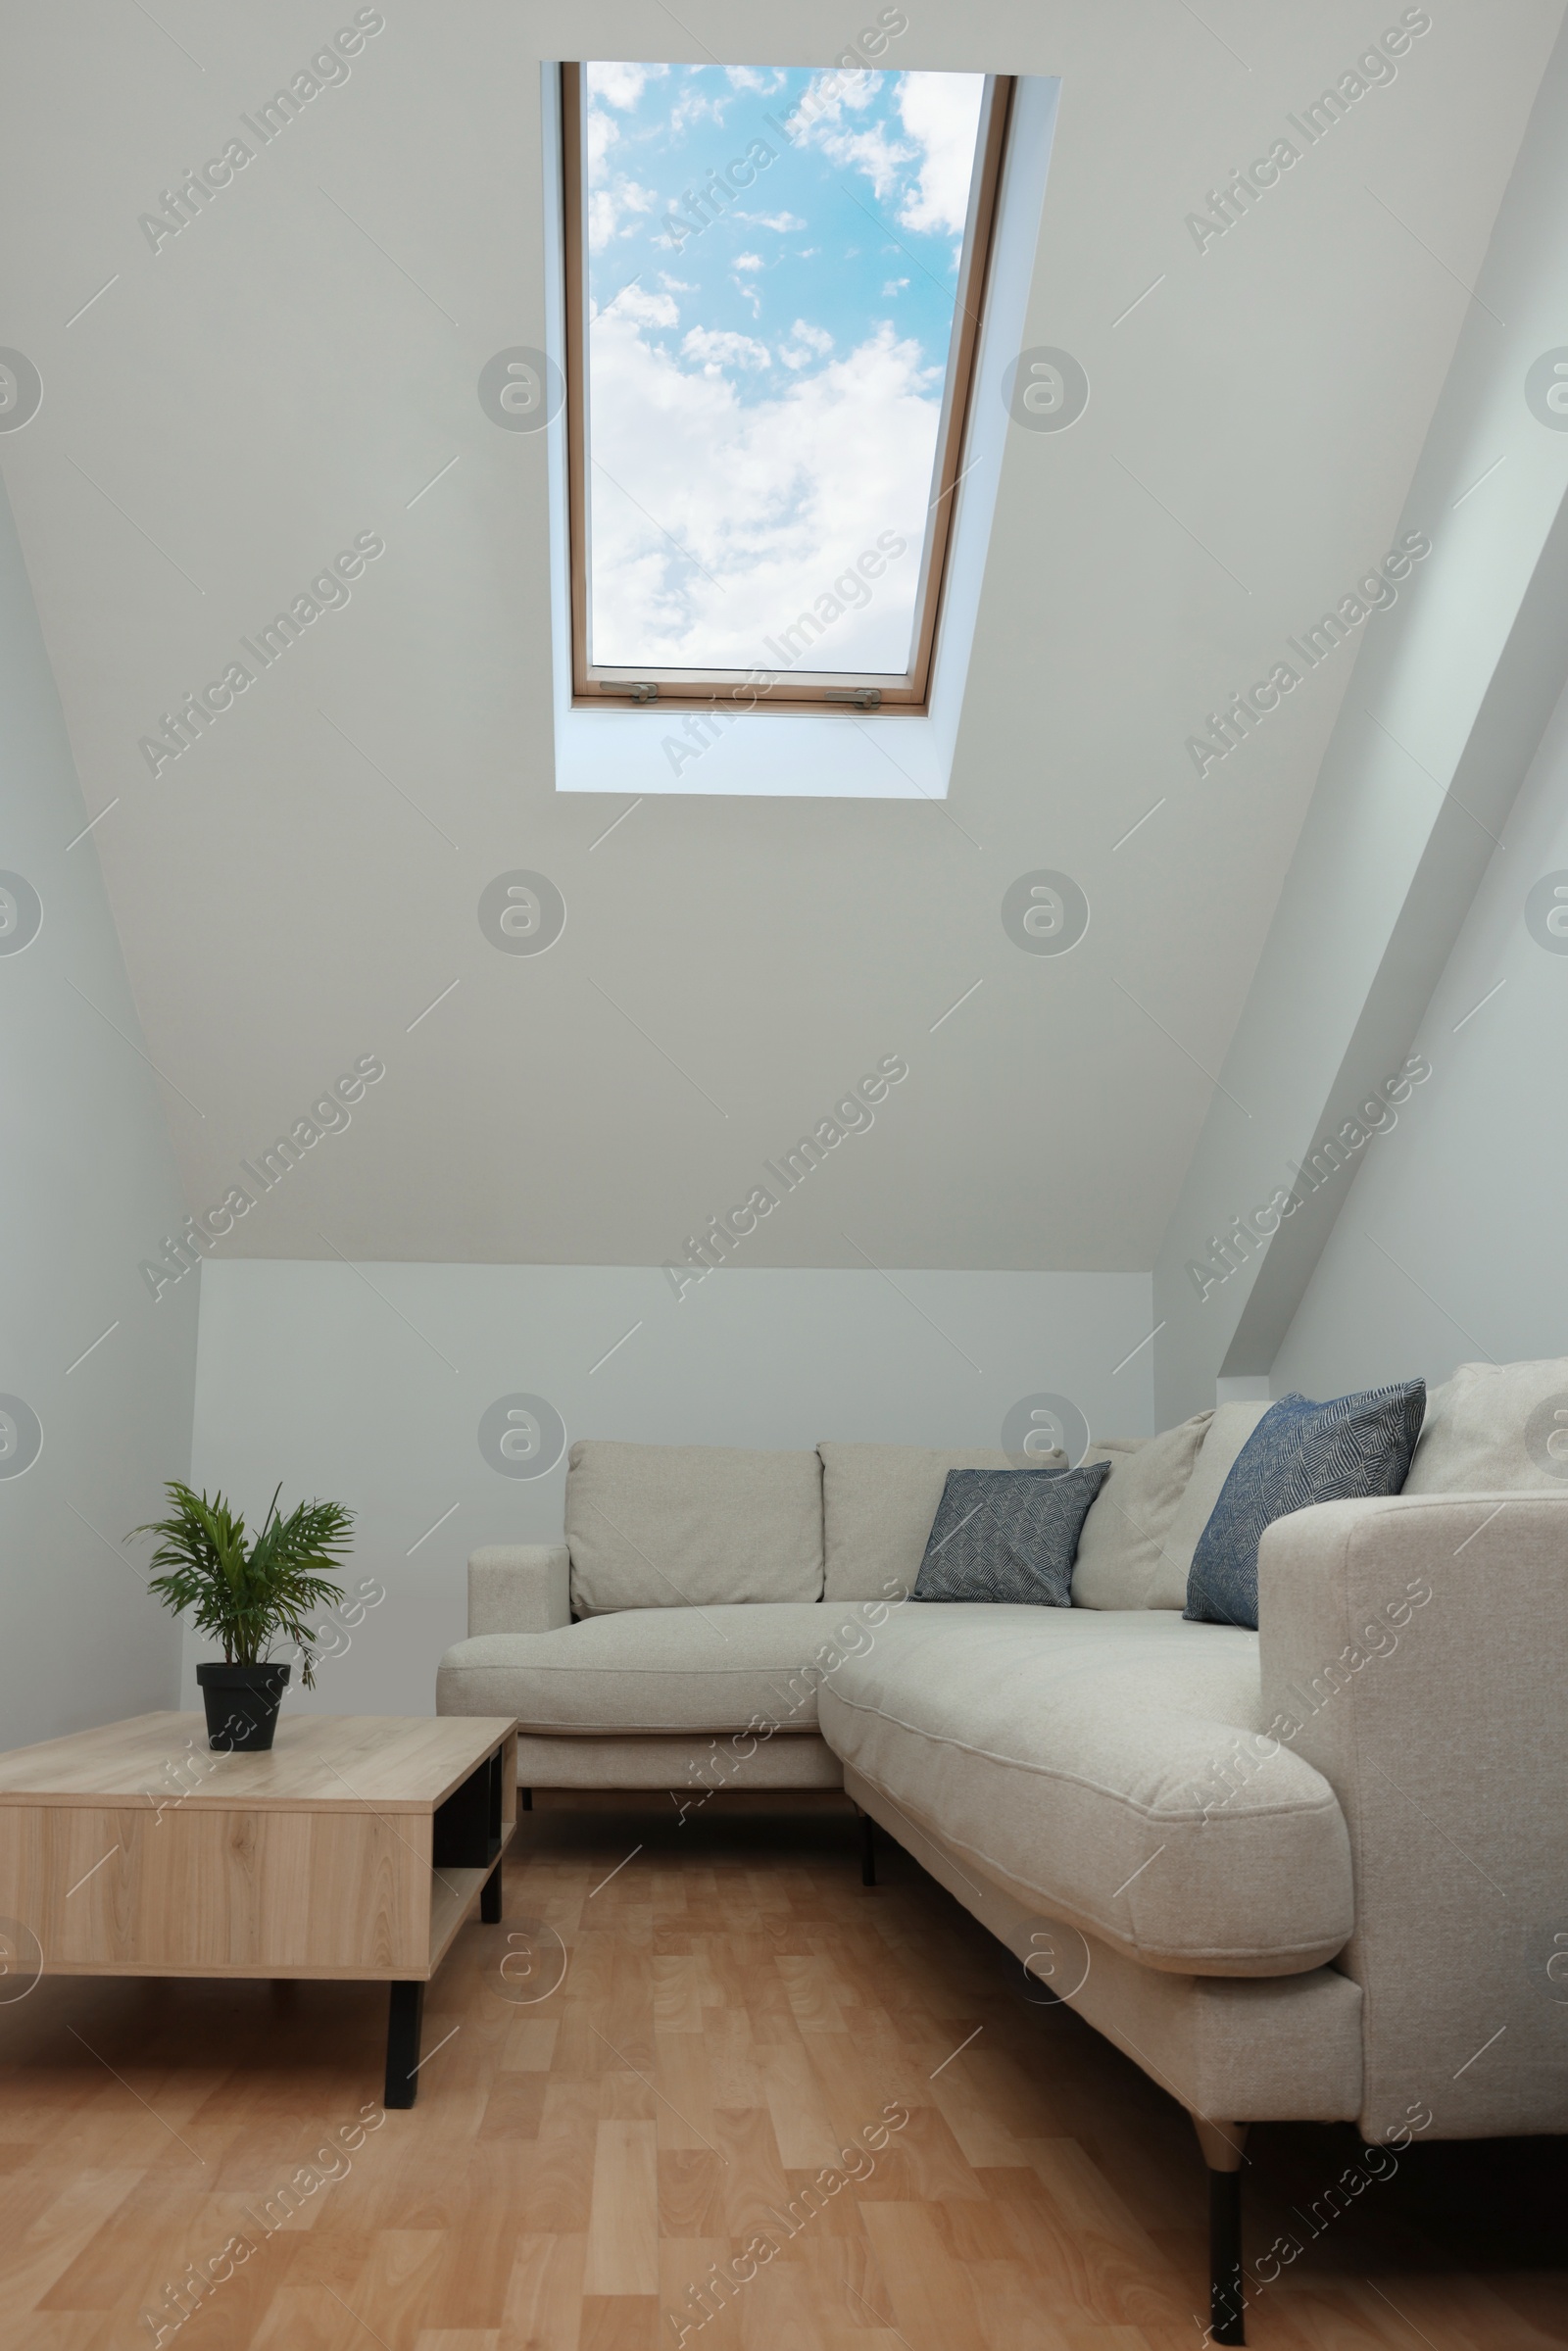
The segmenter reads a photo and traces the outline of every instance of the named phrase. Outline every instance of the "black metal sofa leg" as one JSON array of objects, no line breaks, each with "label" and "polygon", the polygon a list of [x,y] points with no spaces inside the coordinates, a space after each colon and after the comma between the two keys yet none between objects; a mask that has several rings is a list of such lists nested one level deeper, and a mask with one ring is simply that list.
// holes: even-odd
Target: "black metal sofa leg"
[{"label": "black metal sofa leg", "polygon": [[1196,2115],[1192,2117],[1209,2174],[1209,2269],[1210,2339],[1219,2346],[1246,2345],[1242,2251],[1242,2170],[1247,2125],[1218,2125]]},{"label": "black metal sofa leg", "polygon": [[877,1884],[875,1846],[875,1825],[870,1815],[862,1811],[860,1815],[861,1835],[861,1883],[863,1886],[874,1887]]}]

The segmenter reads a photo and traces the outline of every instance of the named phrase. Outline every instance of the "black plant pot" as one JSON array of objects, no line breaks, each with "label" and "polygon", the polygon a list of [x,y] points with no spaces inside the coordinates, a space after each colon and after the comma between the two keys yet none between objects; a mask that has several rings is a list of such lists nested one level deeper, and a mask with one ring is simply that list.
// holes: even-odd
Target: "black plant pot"
[{"label": "black plant pot", "polygon": [[210,1749],[225,1752],[256,1752],[271,1750],[284,1687],[289,1681],[291,1669],[287,1663],[235,1664],[214,1661],[197,1665],[196,1676],[204,1697]]}]

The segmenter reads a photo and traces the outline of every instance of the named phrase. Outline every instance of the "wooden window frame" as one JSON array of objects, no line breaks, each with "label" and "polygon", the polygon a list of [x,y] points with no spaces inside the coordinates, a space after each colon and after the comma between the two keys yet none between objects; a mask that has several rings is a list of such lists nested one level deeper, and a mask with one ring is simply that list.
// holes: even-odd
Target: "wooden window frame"
[{"label": "wooden window frame", "polygon": [[592,662],[588,657],[589,505],[587,483],[586,248],[583,231],[586,190],[583,145],[583,67],[570,61],[561,67],[567,514],[573,708],[605,708],[657,700],[659,708],[712,709],[723,700],[747,710],[760,707],[861,714],[927,714],[957,487],[975,386],[977,347],[995,248],[1000,182],[1015,84],[1011,75],[987,75],[978,143],[981,157],[973,178],[937,443],[937,463],[917,588],[911,664],[905,673],[812,671],[801,663],[786,670],[632,667]]}]

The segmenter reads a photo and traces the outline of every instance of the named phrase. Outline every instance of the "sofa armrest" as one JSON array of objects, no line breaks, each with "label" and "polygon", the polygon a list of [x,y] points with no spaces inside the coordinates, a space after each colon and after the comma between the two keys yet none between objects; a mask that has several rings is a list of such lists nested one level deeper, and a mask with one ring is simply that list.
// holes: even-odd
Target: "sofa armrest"
[{"label": "sofa armrest", "polygon": [[1357,1924],[1337,1965],[1362,1984],[1365,2047],[1362,2132],[1369,2140],[1428,2129],[1441,2138],[1568,2130],[1568,1744],[1562,1730],[1568,1680],[1568,1494],[1517,1492],[1401,1497],[1312,1506],[1274,1522],[1259,1550],[1259,1622],[1263,1715],[1269,1734],[1307,1759],[1333,1786],[1349,1828]]},{"label": "sofa armrest", "polygon": [[467,1636],[510,1633],[543,1633],[570,1623],[568,1551],[565,1545],[484,1545],[470,1554],[467,1573]]}]

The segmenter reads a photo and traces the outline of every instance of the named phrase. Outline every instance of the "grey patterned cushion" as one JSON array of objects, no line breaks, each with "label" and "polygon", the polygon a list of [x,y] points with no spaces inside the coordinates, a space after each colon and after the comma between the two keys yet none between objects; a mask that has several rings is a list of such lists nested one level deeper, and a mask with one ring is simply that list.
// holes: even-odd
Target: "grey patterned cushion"
[{"label": "grey patterned cushion", "polygon": [[1293,1393],[1271,1406],[1239,1453],[1195,1549],[1189,1574],[1186,1620],[1257,1628],[1257,1560],[1261,1535],[1275,1520],[1319,1502],[1395,1494],[1402,1489],[1423,1421],[1426,1397],[1425,1382],[1419,1379],[1318,1403]]},{"label": "grey patterned cushion", "polygon": [[1019,1603],[1060,1607],[1071,1606],[1070,1588],[1079,1533],[1091,1505],[1111,1469],[1107,1462],[1065,1471],[950,1470],[913,1591],[912,1599]]}]

